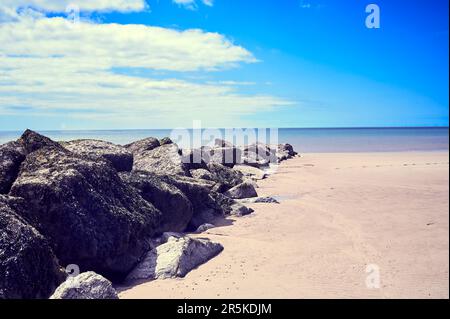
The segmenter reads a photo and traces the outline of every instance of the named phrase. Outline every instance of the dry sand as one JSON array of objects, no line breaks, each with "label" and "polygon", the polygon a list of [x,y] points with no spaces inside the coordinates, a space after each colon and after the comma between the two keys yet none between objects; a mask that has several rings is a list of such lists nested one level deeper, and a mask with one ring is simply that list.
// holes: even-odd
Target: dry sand
[{"label": "dry sand", "polygon": [[[225,249],[219,256],[189,273],[185,278],[148,282],[120,292],[120,298],[449,298],[449,156],[447,152],[424,152],[420,153],[378,153],[310,154],[283,163],[275,175],[260,182],[259,195],[282,196],[281,204],[253,204],[254,214],[241,218],[231,218],[221,226],[200,235],[224,244]],[[369,290],[366,285],[366,266],[374,263],[379,267],[381,287]]]}]

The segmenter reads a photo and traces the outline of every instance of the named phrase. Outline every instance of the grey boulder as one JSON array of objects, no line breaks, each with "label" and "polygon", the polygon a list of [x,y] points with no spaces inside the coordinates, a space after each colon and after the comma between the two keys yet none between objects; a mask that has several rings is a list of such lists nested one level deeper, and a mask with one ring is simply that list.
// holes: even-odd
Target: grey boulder
[{"label": "grey boulder", "polygon": [[133,153],[141,153],[146,151],[150,151],[160,146],[162,146],[161,145],[158,139],[151,137],[149,137],[144,139],[125,145],[124,147]]},{"label": "grey boulder", "polygon": [[0,299],[46,299],[64,279],[64,273],[61,269],[56,258],[47,242],[39,232],[16,213],[11,202],[20,201],[20,199],[0,195]]},{"label": "grey boulder", "polygon": [[244,181],[243,179],[243,175],[241,172],[234,170],[230,168],[217,163],[208,163],[208,169],[212,176],[213,181],[217,184],[215,190],[219,192],[224,192],[240,184]]},{"label": "grey boulder", "polygon": [[102,276],[91,271],[80,274],[76,276],[69,276],[65,282],[58,287],[50,298],[51,299],[119,299],[117,293],[113,287],[111,282]]},{"label": "grey boulder", "polygon": [[1,145],[0,146],[0,194],[7,194],[9,191],[14,181],[17,177],[21,163],[25,160],[26,152],[25,148],[21,144],[17,142],[11,142]]},{"label": "grey boulder", "polygon": [[73,140],[75,141],[63,142],[61,143],[65,148],[74,153],[84,156],[101,157],[111,162],[111,163],[116,170],[120,172],[125,171],[131,171],[133,166],[133,154],[124,147],[108,142],[96,140]]},{"label": "grey boulder", "polygon": [[166,144],[152,150],[134,154],[134,161],[133,170],[152,172],[163,175],[180,175],[184,176],[188,175],[186,167],[182,160],[181,151],[176,144]]},{"label": "grey boulder", "polygon": [[223,194],[231,198],[236,199],[241,199],[248,198],[257,197],[258,195],[253,184],[249,182],[244,182],[232,188]]},{"label": "grey boulder", "polygon": [[222,244],[211,242],[209,239],[193,238],[186,236],[172,234],[168,238],[166,242],[151,250],[146,256],[142,263],[137,266],[127,277],[127,281],[131,281],[147,279],[163,279],[180,277],[184,277],[192,270],[216,256],[223,250]]}]

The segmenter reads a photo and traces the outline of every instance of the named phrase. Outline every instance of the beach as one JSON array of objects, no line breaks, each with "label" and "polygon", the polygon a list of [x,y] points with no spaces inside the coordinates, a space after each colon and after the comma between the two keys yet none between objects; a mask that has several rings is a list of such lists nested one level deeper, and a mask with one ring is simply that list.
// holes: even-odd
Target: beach
[{"label": "beach", "polygon": [[[205,237],[222,244],[225,249],[219,255],[191,272],[185,278],[150,281],[133,287],[118,287],[120,298],[354,298],[449,298],[449,199],[448,195],[449,157],[448,151],[430,152],[324,153],[307,153],[281,164],[277,171],[267,179],[258,182],[258,196],[275,196],[281,204],[249,204],[256,211],[248,216],[227,218],[217,227],[192,237]],[[367,286],[367,280],[376,269],[379,275],[379,287]]]}]

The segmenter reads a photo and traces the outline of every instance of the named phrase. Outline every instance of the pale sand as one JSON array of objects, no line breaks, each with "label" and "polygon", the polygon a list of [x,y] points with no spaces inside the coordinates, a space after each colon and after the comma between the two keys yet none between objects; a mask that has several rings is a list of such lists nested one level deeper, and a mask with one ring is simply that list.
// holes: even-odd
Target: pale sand
[{"label": "pale sand", "polygon": [[[283,195],[281,204],[253,204],[256,213],[246,217],[230,219],[234,224],[213,229],[201,235],[223,244],[225,249],[220,255],[188,274],[186,278],[148,282],[121,292],[120,298],[449,298],[449,174],[449,157],[447,152],[417,153],[310,154],[286,162],[268,179],[260,182],[259,195]],[[366,268],[367,264],[377,264],[380,270],[381,289],[367,289],[366,284]]]}]

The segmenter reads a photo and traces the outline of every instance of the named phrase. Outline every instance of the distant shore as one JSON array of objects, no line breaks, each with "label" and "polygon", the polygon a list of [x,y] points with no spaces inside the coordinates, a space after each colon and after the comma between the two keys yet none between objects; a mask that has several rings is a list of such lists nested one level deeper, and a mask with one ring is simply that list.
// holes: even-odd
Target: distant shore
[{"label": "distant shore", "polygon": [[[449,153],[441,152],[349,153],[308,154],[283,163],[275,174],[257,183],[260,196],[274,196],[280,198],[281,204],[250,204],[255,213],[241,218],[228,218],[230,222],[199,235],[221,243],[225,249],[219,256],[189,273],[185,278],[152,281],[133,287],[120,287],[120,298],[449,298],[449,199],[448,195]],[[374,270],[379,272],[379,288],[366,285]]]}]

